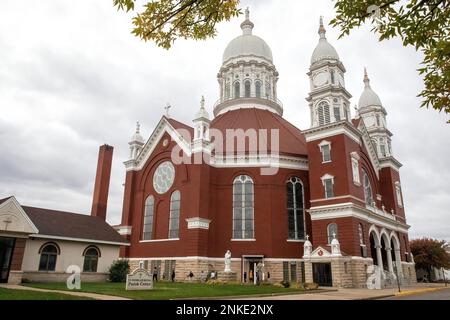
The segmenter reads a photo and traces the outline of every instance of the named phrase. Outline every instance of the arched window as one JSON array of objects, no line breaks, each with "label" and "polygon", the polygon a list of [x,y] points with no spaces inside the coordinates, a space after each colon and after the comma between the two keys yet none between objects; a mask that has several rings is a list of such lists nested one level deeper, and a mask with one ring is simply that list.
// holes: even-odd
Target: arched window
[{"label": "arched window", "polygon": [[98,262],[98,261],[100,254],[99,249],[93,246],[87,247],[84,253],[84,259],[83,272],[97,272]]},{"label": "arched window", "polygon": [[247,98],[251,97],[251,81],[247,80],[246,82],[245,80],[245,97]]},{"label": "arched window", "polygon": [[168,238],[171,239],[175,239],[179,238],[179,230],[180,208],[180,200],[181,200],[179,191],[174,191],[171,197],[170,208],[169,229],[169,234]]},{"label": "arched window", "polygon": [[364,189],[365,201],[367,205],[372,206],[373,204],[372,189],[370,181],[368,176],[366,172],[364,170]]},{"label": "arched window", "polygon": [[235,82],[234,87],[234,98],[240,98],[240,84],[239,82]]},{"label": "arched window", "polygon": [[56,245],[52,243],[49,243],[44,245],[41,250],[40,253],[39,271],[55,271],[56,266],[57,256],[59,253],[59,251]]},{"label": "arched window", "polygon": [[288,239],[298,240],[300,239],[304,239],[304,205],[303,186],[300,179],[296,177],[292,177],[287,183],[287,202],[288,224]]},{"label": "arched window", "polygon": [[225,99],[229,99],[230,97],[230,84],[227,83],[225,87]]},{"label": "arched window", "polygon": [[144,218],[143,235],[143,240],[151,240],[153,237],[153,228],[154,208],[154,198],[153,196],[149,196],[146,201],[145,208]]},{"label": "arched window", "polygon": [[254,239],[254,194],[253,181],[249,176],[241,175],[234,180],[233,187],[233,239]]},{"label": "arched window", "polygon": [[256,81],[255,86],[255,95],[257,98],[261,98],[261,89],[262,85],[260,81]]},{"label": "arched window", "polygon": [[335,235],[337,239],[338,237],[338,228],[336,223],[330,223],[327,228],[328,244],[332,244],[331,243],[334,238]]},{"label": "arched window", "polygon": [[325,101],[323,101],[319,104],[318,109],[319,126],[320,125],[324,125],[330,123],[331,120],[330,115],[330,108],[329,104]]},{"label": "arched window", "polygon": [[266,97],[267,99],[271,98],[271,86],[269,82],[267,82],[266,85]]}]

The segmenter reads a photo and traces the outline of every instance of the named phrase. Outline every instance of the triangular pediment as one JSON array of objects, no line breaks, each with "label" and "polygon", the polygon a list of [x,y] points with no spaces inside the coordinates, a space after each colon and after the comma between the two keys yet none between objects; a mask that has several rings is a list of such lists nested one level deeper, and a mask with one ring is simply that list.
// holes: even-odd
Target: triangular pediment
[{"label": "triangular pediment", "polygon": [[330,252],[322,247],[320,246],[319,245],[311,254],[311,258],[319,258],[330,257],[332,256]]},{"label": "triangular pediment", "polygon": [[11,197],[0,205],[0,232],[17,233],[33,234],[37,234],[38,230],[26,213],[15,198],[16,197]]},{"label": "triangular pediment", "polygon": [[166,133],[170,135],[172,141],[174,141],[189,158],[192,154],[191,141],[192,137],[189,131],[185,129],[175,129],[170,123],[166,117],[163,117],[160,121],[143,147],[136,160],[130,160],[125,162],[127,170],[141,170],[145,165],[151,156],[158,144]]}]

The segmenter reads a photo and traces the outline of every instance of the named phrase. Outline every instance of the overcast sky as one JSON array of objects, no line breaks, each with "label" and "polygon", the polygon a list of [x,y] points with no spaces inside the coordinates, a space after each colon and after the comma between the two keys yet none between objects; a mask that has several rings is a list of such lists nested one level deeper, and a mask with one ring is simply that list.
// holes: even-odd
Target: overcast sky
[{"label": "overcast sky", "polygon": [[[111,1],[70,0],[2,0],[0,21],[0,198],[14,194],[21,204],[85,213],[90,211],[99,145],[106,143],[115,146],[107,220],[112,224],[120,223],[125,172],[123,163],[128,157],[128,143],[138,119],[141,123],[144,137],[148,138],[163,113],[167,101],[173,105],[171,113],[180,121],[190,124],[199,106],[201,95],[205,95],[210,114],[219,92],[216,76],[221,64],[222,53],[228,42],[240,34],[241,17],[220,25],[217,38],[202,42],[179,40],[169,52],[144,42],[130,34],[132,15],[116,11]],[[416,97],[424,85],[416,72],[422,57],[412,48],[404,48],[398,40],[379,43],[368,26],[355,31],[348,37],[337,41],[338,31],[327,27],[327,38],[336,48],[346,68],[346,88],[353,94],[352,105],[356,104],[363,89],[363,67],[367,66],[373,89],[378,93],[388,113],[388,127],[394,133],[393,150],[397,159],[403,163],[401,174],[406,211],[412,237],[429,236],[450,240],[450,151],[449,146],[450,126],[445,123],[448,117],[431,110],[419,109],[420,99]],[[309,1],[287,0],[242,1],[241,7],[251,6],[251,18],[255,24],[254,34],[261,36],[272,49],[276,66],[280,74],[278,96],[286,108],[284,117],[303,130],[310,127],[309,109],[305,99],[309,90],[308,70],[312,53],[318,41],[317,33],[319,16],[324,15],[326,22],[333,18],[333,4],[331,0]]]}]

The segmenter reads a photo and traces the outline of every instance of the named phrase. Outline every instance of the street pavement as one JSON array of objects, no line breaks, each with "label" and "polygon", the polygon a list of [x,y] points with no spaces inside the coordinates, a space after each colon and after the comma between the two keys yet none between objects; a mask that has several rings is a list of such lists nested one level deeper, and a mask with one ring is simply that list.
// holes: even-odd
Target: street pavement
[{"label": "street pavement", "polygon": [[442,290],[430,292],[421,293],[402,296],[398,296],[390,297],[382,299],[380,300],[450,300],[450,286],[449,288]]}]

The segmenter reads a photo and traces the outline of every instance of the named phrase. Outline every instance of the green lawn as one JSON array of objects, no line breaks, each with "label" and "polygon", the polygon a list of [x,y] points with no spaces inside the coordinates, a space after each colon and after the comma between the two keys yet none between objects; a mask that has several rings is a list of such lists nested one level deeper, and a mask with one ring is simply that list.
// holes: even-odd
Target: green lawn
[{"label": "green lawn", "polygon": [[[299,289],[274,287],[269,285],[260,286],[244,285],[210,285],[194,283],[177,283],[157,282],[153,290],[145,291],[125,291],[125,283],[82,283],[81,287],[81,291],[95,293],[117,296],[140,300],[167,300],[172,299],[195,298],[220,297],[249,295],[262,294],[299,293],[304,292]],[[67,290],[65,283],[31,283],[25,285],[38,288],[58,290]]]},{"label": "green lawn", "polygon": [[90,300],[90,298],[79,297],[73,296],[57,293],[37,292],[38,291],[20,290],[0,288],[0,300]]}]

